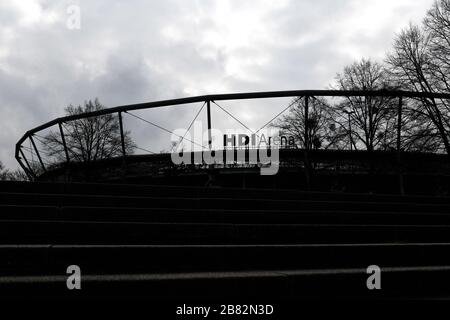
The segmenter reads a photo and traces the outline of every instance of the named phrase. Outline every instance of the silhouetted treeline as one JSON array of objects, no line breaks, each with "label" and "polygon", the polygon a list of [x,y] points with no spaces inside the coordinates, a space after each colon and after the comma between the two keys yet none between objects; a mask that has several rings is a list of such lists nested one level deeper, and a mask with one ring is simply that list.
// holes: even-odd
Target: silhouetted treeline
[{"label": "silhouetted treeline", "polygon": [[[281,118],[274,126],[280,128],[282,132],[296,136],[299,147],[310,149],[389,150],[400,148],[405,151],[430,152],[444,152],[450,155],[450,101],[443,99],[404,99],[401,110],[400,137],[400,144],[397,136],[398,128],[399,100],[386,97],[367,97],[361,96],[342,99],[310,99],[308,121],[305,121],[304,99],[296,98],[291,113]],[[333,88],[343,90],[401,90],[434,93],[450,93],[450,0],[438,0],[427,13],[422,25],[410,25],[395,36],[393,47],[384,60],[379,62],[364,58],[344,68],[342,72],[337,74]]]}]

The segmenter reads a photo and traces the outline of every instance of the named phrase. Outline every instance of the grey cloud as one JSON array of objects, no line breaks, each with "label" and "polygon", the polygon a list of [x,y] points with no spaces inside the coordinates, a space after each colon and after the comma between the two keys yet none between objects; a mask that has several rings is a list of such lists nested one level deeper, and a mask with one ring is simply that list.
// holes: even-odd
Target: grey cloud
[{"label": "grey cloud", "polygon": [[[424,14],[433,0],[406,3],[392,15],[398,16],[398,20],[385,24],[376,34],[369,36],[361,35],[357,27],[349,34],[341,34],[348,18],[357,14],[354,0],[286,1],[284,6],[274,6],[275,2],[263,1],[256,5],[254,1],[229,1],[231,10],[228,16],[223,16],[218,11],[225,0],[205,1],[196,0],[192,1],[178,0],[157,1],[135,0],[131,1],[93,0],[64,1],[33,0],[40,5],[42,13],[56,15],[53,22],[37,21],[24,25],[20,23],[23,13],[15,3],[0,2],[0,36],[6,32],[14,37],[0,37],[0,100],[2,115],[0,119],[0,158],[9,168],[17,167],[13,157],[14,144],[26,130],[63,114],[64,107],[70,104],[81,104],[85,100],[97,97],[109,107],[146,101],[174,98],[194,93],[202,94],[220,91],[232,92],[316,88],[326,87],[341,68],[360,55],[339,50],[349,42],[361,52],[378,55],[388,50],[393,34],[398,26]],[[144,114],[154,121],[170,128],[186,127],[200,106],[195,105],[182,111],[175,108],[163,111],[152,111]],[[152,151],[158,151],[169,146],[167,135],[128,119],[127,125],[139,141],[152,147]],[[81,6],[81,30],[72,31],[65,28],[67,6],[74,3]],[[273,109],[260,111],[250,122],[257,125],[274,114]],[[237,46],[227,42],[253,28],[257,31]],[[249,15],[248,25],[237,25],[237,14],[244,12]],[[226,118],[214,118],[215,124],[224,125],[230,123]],[[245,101],[242,108],[234,107],[236,113],[245,111]],[[218,44],[214,43],[214,36],[219,37]]]}]

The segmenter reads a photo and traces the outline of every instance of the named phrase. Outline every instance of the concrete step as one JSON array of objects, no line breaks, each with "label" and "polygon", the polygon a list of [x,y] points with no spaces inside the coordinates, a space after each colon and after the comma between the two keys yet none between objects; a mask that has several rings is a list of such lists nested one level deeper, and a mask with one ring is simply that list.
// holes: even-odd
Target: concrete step
[{"label": "concrete step", "polygon": [[0,297],[11,299],[25,299],[29,298],[47,300],[85,300],[123,299],[127,300],[148,299],[154,301],[191,301],[198,298],[204,304],[210,301],[222,303],[231,299],[240,301],[244,299],[274,302],[296,299],[327,299],[340,300],[344,299],[369,300],[399,299],[446,298],[450,297],[450,266],[425,266],[421,267],[398,267],[381,269],[381,290],[369,291],[366,284],[368,277],[366,268],[342,269],[295,270],[264,270],[221,272],[205,272],[150,274],[106,274],[82,275],[81,291],[69,291],[66,285],[67,275],[23,276],[8,276],[0,277]]},{"label": "concrete step", "polygon": [[101,195],[155,197],[210,198],[220,198],[243,199],[247,198],[262,199],[295,200],[341,201],[366,202],[392,202],[450,204],[450,197],[412,196],[386,195],[341,193],[307,192],[292,190],[263,189],[220,188],[212,187],[187,187],[140,185],[132,184],[76,183],[50,183],[40,182],[34,183],[5,181],[0,183],[0,192],[19,193],[33,193],[89,195]]},{"label": "concrete step", "polygon": [[444,213],[416,212],[412,213],[396,212],[354,211],[322,210],[234,210],[200,209],[147,208],[87,207],[74,206],[68,207],[40,206],[9,205],[0,205],[0,220],[9,220],[80,221],[105,222],[142,222],[165,223],[233,223],[276,224],[360,224],[427,225],[450,224],[450,213]]},{"label": "concrete step", "polygon": [[256,270],[276,270],[342,268],[366,268],[372,264],[385,267],[450,265],[450,243],[411,243],[407,244],[391,243],[376,244],[270,245],[64,245],[0,245],[0,276],[15,275],[35,275],[64,273],[68,266],[75,264],[79,266],[85,274],[112,274],[127,273],[131,274],[154,273],[247,271]]},{"label": "concrete step", "polygon": [[205,198],[161,197],[137,197],[86,195],[37,194],[20,193],[0,193],[0,203],[3,205],[24,205],[22,204],[41,206],[80,206],[113,207],[119,208],[124,207],[151,208],[206,209],[234,210],[238,209],[257,210],[332,210],[393,212],[450,213],[450,204],[404,203],[400,202],[382,203],[377,202],[331,201],[307,200],[278,200],[257,198],[253,199]]},{"label": "concrete step", "polygon": [[439,242],[450,242],[450,225],[343,225],[321,224],[269,224],[187,223],[140,223],[118,222],[78,222],[56,221],[27,221],[1,220],[0,225],[0,244],[37,244],[41,243],[60,244],[266,244],[343,243],[418,242],[430,243]]}]

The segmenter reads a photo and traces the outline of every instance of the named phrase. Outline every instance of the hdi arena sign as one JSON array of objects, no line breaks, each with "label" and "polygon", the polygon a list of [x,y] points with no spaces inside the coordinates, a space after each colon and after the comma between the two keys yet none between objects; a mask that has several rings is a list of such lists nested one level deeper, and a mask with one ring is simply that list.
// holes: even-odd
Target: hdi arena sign
[{"label": "hdi arena sign", "polygon": [[295,137],[282,135],[283,136],[270,136],[266,137],[264,133],[260,134],[253,134],[249,135],[245,134],[233,134],[229,135],[225,134],[223,136],[223,149],[234,148],[256,148],[254,149],[275,147],[280,148],[292,148],[296,146],[296,141]]},{"label": "hdi arena sign", "polygon": [[[256,165],[260,167],[261,175],[274,175],[278,173],[279,167],[279,149],[284,147],[295,146],[296,142],[294,137],[278,136],[278,130],[272,129],[266,129],[256,133],[249,133],[244,134],[235,130],[226,130],[225,133],[218,129],[202,130],[202,122],[196,121],[194,125],[193,135],[187,129],[178,129],[174,131],[171,137],[171,141],[175,148],[174,152],[171,155],[172,162],[177,165],[185,164],[186,165],[194,164],[198,165],[231,164],[238,163]],[[194,157],[191,156],[194,151]],[[201,147],[200,151],[197,147]]]}]

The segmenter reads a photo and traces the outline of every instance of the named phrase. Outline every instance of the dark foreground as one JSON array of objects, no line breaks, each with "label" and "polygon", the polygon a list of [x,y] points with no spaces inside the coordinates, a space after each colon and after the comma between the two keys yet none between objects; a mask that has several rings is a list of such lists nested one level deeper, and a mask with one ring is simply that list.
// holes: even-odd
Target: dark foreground
[{"label": "dark foreground", "polygon": [[[0,184],[0,299],[22,299],[55,300],[147,299],[154,301],[189,303],[271,303],[326,299],[342,300],[355,299],[370,301],[408,299],[438,299],[450,297],[450,198],[317,193],[295,191],[93,184],[18,183],[6,182]],[[381,269],[381,290],[369,290],[367,286],[367,267],[377,264]],[[67,284],[71,274],[66,268],[76,265],[81,271],[81,290],[69,290]]]}]

